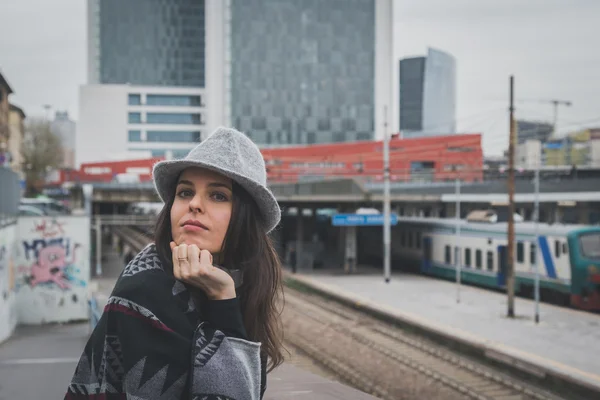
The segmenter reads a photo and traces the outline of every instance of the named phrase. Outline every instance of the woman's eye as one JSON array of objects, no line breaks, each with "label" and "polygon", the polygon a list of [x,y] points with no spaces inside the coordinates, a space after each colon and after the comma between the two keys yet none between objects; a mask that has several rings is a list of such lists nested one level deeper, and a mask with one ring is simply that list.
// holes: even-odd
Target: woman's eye
[{"label": "woman's eye", "polygon": [[183,189],[178,192],[178,196],[184,198],[184,197],[193,196],[193,194],[191,190],[187,189]]},{"label": "woman's eye", "polygon": [[215,200],[220,202],[227,201],[228,199],[226,195],[222,193],[218,192],[216,192],[212,194],[212,196]]}]

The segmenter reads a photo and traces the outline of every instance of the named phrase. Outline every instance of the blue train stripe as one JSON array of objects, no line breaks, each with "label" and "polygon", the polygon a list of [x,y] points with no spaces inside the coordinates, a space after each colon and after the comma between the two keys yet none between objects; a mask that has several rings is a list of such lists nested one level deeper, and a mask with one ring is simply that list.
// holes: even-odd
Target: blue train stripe
[{"label": "blue train stripe", "polygon": [[553,279],[557,278],[555,267],[549,247],[547,237],[543,236],[539,236],[538,240],[540,251],[541,251],[548,277]]}]

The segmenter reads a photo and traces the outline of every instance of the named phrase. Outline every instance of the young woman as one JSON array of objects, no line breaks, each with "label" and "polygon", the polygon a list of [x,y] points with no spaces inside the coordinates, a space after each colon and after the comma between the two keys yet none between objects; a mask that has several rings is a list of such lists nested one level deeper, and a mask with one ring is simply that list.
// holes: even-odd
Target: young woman
[{"label": "young woman", "polygon": [[141,251],[126,267],[117,282],[102,316],[86,346],[66,395],[66,399],[116,398],[158,399],[260,399],[266,387],[267,363],[271,370],[283,361],[279,309],[282,292],[280,263],[268,234],[280,221],[280,210],[272,193],[267,189],[265,163],[259,150],[247,136],[233,129],[219,128],[181,160],[163,161],[155,165],[153,173],[156,190],[165,204],[157,220],[154,242]]}]

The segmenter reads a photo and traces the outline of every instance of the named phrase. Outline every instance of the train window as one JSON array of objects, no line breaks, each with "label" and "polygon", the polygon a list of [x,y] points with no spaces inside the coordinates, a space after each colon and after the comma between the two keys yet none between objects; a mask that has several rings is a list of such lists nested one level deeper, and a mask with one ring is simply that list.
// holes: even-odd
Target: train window
[{"label": "train window", "polygon": [[471,250],[470,248],[466,248],[465,251],[465,263],[466,267],[471,267]]},{"label": "train window", "polygon": [[522,242],[518,242],[517,245],[517,262],[522,263],[524,262],[524,243]]},{"label": "train window", "polygon": [[475,265],[477,269],[481,269],[482,267],[482,251],[478,249],[475,254]]},{"label": "train window", "polygon": [[563,254],[567,254],[568,250],[567,252],[567,244],[568,243],[564,242],[562,244],[562,250]]},{"label": "train window", "polygon": [[416,237],[416,245],[417,249],[421,249],[421,233],[419,232],[417,232],[415,233]]},{"label": "train window", "polygon": [[558,240],[555,240],[555,257],[558,258],[559,258],[561,250],[560,243]]},{"label": "train window", "polygon": [[530,265],[535,265],[536,261],[537,247],[535,243],[531,243],[530,248]]},{"label": "train window", "polygon": [[493,271],[494,257],[494,255],[492,251],[487,251],[487,270],[489,271]]},{"label": "train window", "polygon": [[451,247],[448,245],[446,245],[445,248],[445,263],[447,264],[451,264]]}]

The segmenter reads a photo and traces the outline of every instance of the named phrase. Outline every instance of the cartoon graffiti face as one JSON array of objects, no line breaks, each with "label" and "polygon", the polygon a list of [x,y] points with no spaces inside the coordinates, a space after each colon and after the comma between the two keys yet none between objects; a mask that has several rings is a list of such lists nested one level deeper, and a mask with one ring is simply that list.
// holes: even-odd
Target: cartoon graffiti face
[{"label": "cartoon graffiti face", "polygon": [[64,276],[63,271],[66,266],[66,252],[64,248],[57,245],[53,245],[40,250],[38,258],[38,263],[33,265],[31,269],[32,281],[30,282],[31,286],[34,286],[41,283],[54,282],[63,289],[68,289],[70,286]]}]

